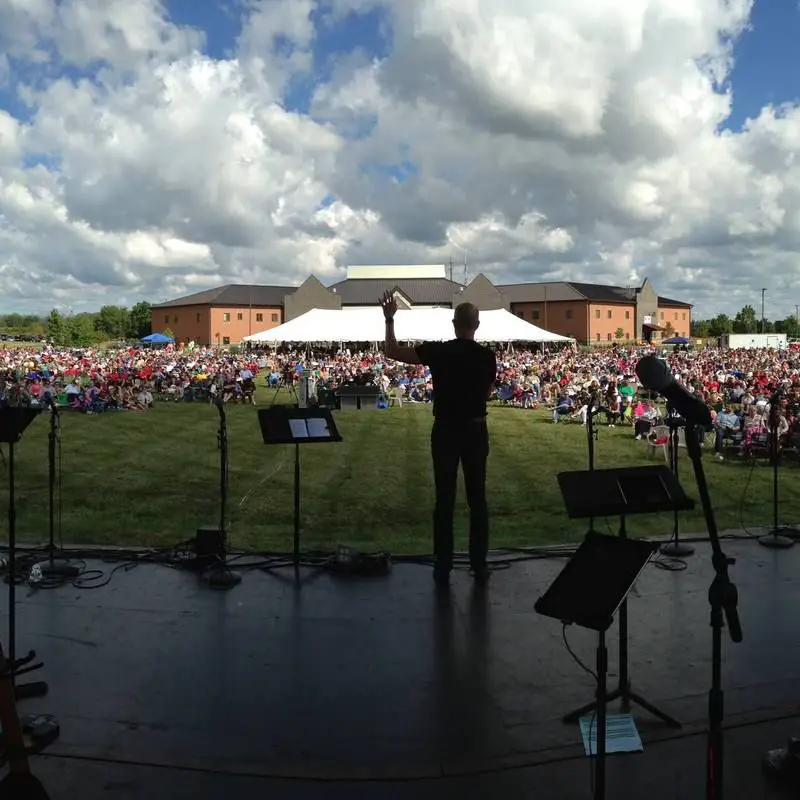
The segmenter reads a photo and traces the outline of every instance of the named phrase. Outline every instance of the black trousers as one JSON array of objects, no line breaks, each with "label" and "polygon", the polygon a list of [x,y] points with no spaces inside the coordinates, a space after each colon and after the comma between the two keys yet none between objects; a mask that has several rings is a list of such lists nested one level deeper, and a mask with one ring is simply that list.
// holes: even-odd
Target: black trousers
[{"label": "black trousers", "polygon": [[435,485],[434,534],[434,550],[437,570],[448,571],[452,568],[454,545],[453,520],[459,465],[463,468],[464,480],[469,513],[469,556],[472,569],[484,569],[487,563],[489,531],[488,527],[488,507],[486,497],[486,468],[489,451],[488,428],[485,420],[454,422],[435,420],[431,436],[431,446]]}]

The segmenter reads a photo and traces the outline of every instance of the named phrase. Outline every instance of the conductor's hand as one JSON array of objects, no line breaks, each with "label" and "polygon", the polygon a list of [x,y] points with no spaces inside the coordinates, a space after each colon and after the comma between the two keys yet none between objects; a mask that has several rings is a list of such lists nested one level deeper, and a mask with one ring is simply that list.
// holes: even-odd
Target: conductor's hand
[{"label": "conductor's hand", "polygon": [[393,293],[387,291],[380,300],[380,304],[383,310],[384,316],[387,321],[393,319],[397,310],[397,304]]}]

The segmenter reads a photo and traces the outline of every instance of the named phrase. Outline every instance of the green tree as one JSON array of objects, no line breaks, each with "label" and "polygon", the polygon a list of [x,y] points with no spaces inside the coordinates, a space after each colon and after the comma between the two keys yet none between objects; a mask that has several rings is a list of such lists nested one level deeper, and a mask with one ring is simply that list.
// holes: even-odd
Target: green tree
[{"label": "green tree", "polygon": [[705,320],[692,320],[691,327],[691,336],[698,338],[707,338],[711,335],[709,330],[710,326],[709,321]]},{"label": "green tree", "polygon": [[709,332],[712,337],[718,337],[733,332],[733,322],[726,314],[721,314],[709,321]]},{"label": "green tree", "polygon": [[625,333],[623,328],[622,327],[618,327],[615,331],[615,337],[617,340],[621,340],[625,338]]},{"label": "green tree", "polygon": [[69,344],[69,332],[67,322],[61,313],[56,309],[52,309],[47,318],[45,328],[45,333],[48,340],[57,345],[64,345]]},{"label": "green tree", "polygon": [[140,339],[148,335],[152,332],[152,309],[150,303],[142,301],[136,304],[132,307],[129,313],[129,334],[133,337]]},{"label": "green tree", "polygon": [[735,316],[733,322],[733,332],[738,333],[754,333],[758,331],[759,325],[755,310],[752,305],[745,305]]},{"label": "green tree", "polygon": [[164,336],[174,339],[175,337],[173,331],[168,327],[161,332]]},{"label": "green tree", "polygon": [[4,325],[9,331],[20,332],[24,326],[24,319],[22,315],[16,313],[6,314],[4,320]]},{"label": "green tree", "polygon": [[68,319],[68,344],[75,347],[88,347],[98,342],[98,334],[95,324],[95,315],[85,313],[81,313],[73,316]]},{"label": "green tree", "polygon": [[105,305],[100,310],[95,319],[95,328],[98,333],[103,335],[103,339],[124,339],[128,337],[130,325],[130,315],[127,309],[119,306],[111,305]]},{"label": "green tree", "polygon": [[663,339],[667,339],[673,337],[675,334],[675,330],[670,321],[667,321],[663,327],[662,336]]}]

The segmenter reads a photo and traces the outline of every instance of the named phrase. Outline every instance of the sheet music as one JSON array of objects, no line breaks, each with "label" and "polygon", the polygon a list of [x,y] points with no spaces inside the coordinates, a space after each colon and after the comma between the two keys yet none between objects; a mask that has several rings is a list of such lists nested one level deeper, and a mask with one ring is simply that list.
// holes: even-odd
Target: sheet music
[{"label": "sheet music", "polygon": [[290,419],[289,422],[292,437],[296,439],[305,438],[309,438],[309,431],[305,419]]},{"label": "sheet music", "polygon": [[325,419],[317,417],[318,418],[309,418],[307,421],[307,428],[309,437],[316,438],[330,437],[331,435],[327,422]]}]

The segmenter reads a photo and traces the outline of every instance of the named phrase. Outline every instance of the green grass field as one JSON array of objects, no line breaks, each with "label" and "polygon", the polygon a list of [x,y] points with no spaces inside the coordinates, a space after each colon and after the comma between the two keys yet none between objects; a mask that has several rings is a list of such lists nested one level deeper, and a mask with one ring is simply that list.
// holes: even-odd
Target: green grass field
[{"label": "green grass field", "polygon": [[[62,416],[63,510],[62,517],[63,543],[138,546],[164,546],[192,537],[197,527],[218,521],[217,410],[206,404],[159,404],[148,413],[115,412],[87,416],[65,412]],[[408,406],[377,412],[338,412],[337,419],[344,442],[337,444],[308,446],[303,450],[302,543],[305,550],[330,550],[339,542],[366,550],[386,549],[397,554],[429,553],[433,488],[429,453],[430,407]],[[547,414],[508,408],[492,408],[490,414],[491,451],[488,478],[493,547],[569,542],[582,537],[586,524],[567,520],[556,482],[557,471],[586,468],[586,430],[577,425],[552,425]],[[253,407],[236,406],[228,409],[230,457],[229,515],[232,547],[286,551],[291,548],[293,448],[263,446]],[[708,477],[721,530],[741,527],[740,506],[749,479],[742,517],[746,527],[771,525],[771,470],[764,466],[752,469],[735,461],[721,463],[706,456]],[[45,541],[48,532],[47,455],[48,414],[36,419],[15,451],[19,540],[31,543]],[[630,428],[601,429],[596,450],[598,468],[648,463],[645,444],[633,441]],[[781,522],[800,522],[800,485],[795,464],[782,468]],[[671,516],[631,519],[631,534],[666,535],[671,532]],[[681,530],[694,533],[706,530],[700,512],[683,515]],[[466,544],[466,516],[462,494],[456,519],[459,544]],[[688,459],[683,451],[682,478],[691,496],[697,496]],[[3,474],[0,498],[4,531],[7,478]],[[272,398],[260,393],[259,400],[264,405]]]}]

